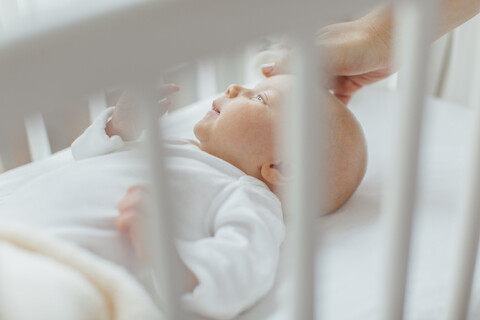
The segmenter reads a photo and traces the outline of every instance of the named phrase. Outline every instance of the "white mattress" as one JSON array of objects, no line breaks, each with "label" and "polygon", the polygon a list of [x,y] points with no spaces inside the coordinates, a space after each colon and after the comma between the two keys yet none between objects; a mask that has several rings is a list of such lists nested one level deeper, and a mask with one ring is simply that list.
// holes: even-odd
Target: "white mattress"
[{"label": "white mattress", "polygon": [[[316,254],[318,276],[316,280],[317,293],[316,298],[319,319],[343,320],[352,319],[379,319],[383,281],[381,273],[383,268],[382,203],[388,159],[391,137],[392,120],[389,114],[394,97],[393,93],[380,89],[371,88],[359,93],[352,103],[351,108],[364,127],[369,149],[369,164],[365,178],[358,190],[349,202],[335,214],[318,219],[318,242]],[[420,182],[415,221],[411,267],[407,291],[406,319],[440,319],[445,313],[448,294],[447,290],[451,267],[452,245],[456,223],[458,203],[467,155],[469,120],[469,110],[452,103],[430,99],[425,113],[421,145],[421,157],[418,177]],[[274,290],[252,309],[238,318],[243,320],[264,319],[288,319],[288,288],[285,269],[282,264]],[[65,150],[45,160],[10,171],[0,176],[0,199],[33,176],[72,160],[69,150]],[[210,106],[210,101],[197,103],[173,113],[165,119],[165,134],[193,137],[192,126]],[[476,277],[471,308],[471,319],[480,319],[480,283]]]}]

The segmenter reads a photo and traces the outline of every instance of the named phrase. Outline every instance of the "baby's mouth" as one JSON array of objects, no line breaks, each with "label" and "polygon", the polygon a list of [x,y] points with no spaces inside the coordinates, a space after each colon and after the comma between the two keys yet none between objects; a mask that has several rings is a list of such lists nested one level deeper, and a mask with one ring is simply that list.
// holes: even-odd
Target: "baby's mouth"
[{"label": "baby's mouth", "polygon": [[212,106],[212,110],[218,114],[220,114],[220,110],[216,107],[215,101],[213,101]]}]

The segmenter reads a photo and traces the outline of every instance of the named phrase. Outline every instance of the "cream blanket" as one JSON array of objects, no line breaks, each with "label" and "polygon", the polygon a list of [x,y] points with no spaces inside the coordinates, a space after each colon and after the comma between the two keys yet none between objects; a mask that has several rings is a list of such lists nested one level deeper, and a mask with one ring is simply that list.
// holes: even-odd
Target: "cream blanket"
[{"label": "cream blanket", "polygon": [[45,320],[58,319],[81,320],[136,320],[162,319],[160,313],[145,290],[125,270],[82,249],[27,227],[0,221],[0,320]]}]

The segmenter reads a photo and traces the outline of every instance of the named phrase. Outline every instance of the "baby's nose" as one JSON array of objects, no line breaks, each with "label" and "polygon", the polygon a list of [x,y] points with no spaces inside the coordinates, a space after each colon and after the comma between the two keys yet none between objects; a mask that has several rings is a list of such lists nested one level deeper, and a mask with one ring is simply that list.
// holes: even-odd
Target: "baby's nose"
[{"label": "baby's nose", "polygon": [[227,89],[225,92],[225,93],[229,98],[233,98],[236,97],[241,90],[243,88],[240,86],[235,84],[231,84]]}]

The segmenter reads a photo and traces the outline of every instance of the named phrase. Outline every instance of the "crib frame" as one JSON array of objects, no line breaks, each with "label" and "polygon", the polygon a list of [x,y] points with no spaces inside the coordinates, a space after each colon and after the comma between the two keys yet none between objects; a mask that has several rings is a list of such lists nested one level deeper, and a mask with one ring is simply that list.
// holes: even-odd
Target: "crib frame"
[{"label": "crib frame", "polygon": [[[314,319],[316,312],[314,301],[314,251],[313,214],[321,204],[311,191],[315,187],[309,177],[311,173],[304,170],[320,158],[318,149],[313,157],[305,157],[308,138],[318,125],[308,106],[317,100],[308,86],[319,80],[312,67],[317,61],[312,41],[314,32],[320,27],[343,19],[359,11],[365,12],[379,4],[378,0],[295,1],[281,0],[178,0],[174,1],[139,1],[118,6],[113,10],[76,12],[60,21],[36,24],[0,42],[0,148],[4,142],[1,136],[23,124],[25,116],[34,113],[27,120],[28,127],[42,126],[37,113],[68,108],[71,99],[89,95],[118,82],[141,84],[150,88],[161,72],[182,62],[196,59],[275,33],[288,33],[297,39],[297,70],[304,85],[299,87],[302,108],[290,114],[286,145],[294,150],[292,158],[298,179],[287,195],[287,212],[302,213],[293,215],[288,249],[295,263],[290,266],[293,287],[290,319]],[[405,72],[400,79],[401,98],[398,103],[398,126],[394,140],[399,147],[390,174],[390,184],[384,206],[386,219],[385,230],[386,247],[384,301],[381,319],[402,319],[408,271],[408,260],[417,181],[416,174],[428,55],[428,39],[434,17],[435,1],[398,1],[398,59],[404,63]],[[476,200],[480,186],[480,95],[478,89],[470,101],[475,109],[473,142],[469,180],[465,182],[466,194],[458,214],[462,222],[456,253],[458,262],[452,273],[452,291],[447,319],[465,319],[468,310],[479,235],[480,207]],[[163,258],[175,256],[170,232],[167,199],[158,198],[150,203],[152,215],[153,229],[147,231],[151,244],[162,243],[162,247],[152,247],[154,266],[158,276],[164,279],[167,300],[166,319],[182,319],[182,311],[179,304],[178,283],[168,279],[176,279],[176,260]],[[157,122],[148,116],[151,148],[150,162],[159,164],[162,159]],[[151,165],[154,194],[162,194],[168,180],[161,166]],[[38,160],[51,152],[48,148],[34,149],[45,137],[31,137],[32,157]],[[103,95],[98,94],[89,101],[93,115],[102,107]],[[480,75],[480,61],[476,66],[476,75]],[[247,25],[242,19],[249,16]],[[173,261],[162,265],[159,261]],[[153,109],[146,107],[146,114]]]}]

